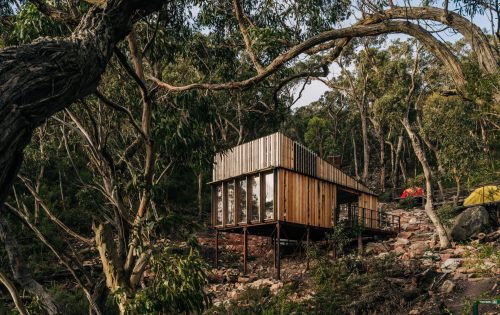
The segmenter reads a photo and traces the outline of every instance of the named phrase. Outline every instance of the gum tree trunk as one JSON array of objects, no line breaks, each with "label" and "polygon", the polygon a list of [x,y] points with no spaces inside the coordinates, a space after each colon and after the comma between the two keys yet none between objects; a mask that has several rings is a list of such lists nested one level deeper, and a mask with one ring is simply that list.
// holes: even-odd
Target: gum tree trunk
[{"label": "gum tree trunk", "polygon": [[425,210],[426,213],[432,222],[434,226],[439,237],[440,242],[440,246],[442,249],[449,248],[451,244],[445,229],[436,213],[433,208],[433,198],[432,175],[431,169],[429,165],[422,146],[416,134],[412,129],[408,118],[404,118],[402,121],[404,127],[410,139],[412,146],[417,157],[422,167],[424,174],[426,187],[425,188],[426,197]]},{"label": "gum tree trunk", "polygon": [[94,6],[82,19],[70,37],[58,38],[40,38],[31,44],[8,47],[0,52],[0,131],[0,204],[4,201],[14,178],[18,171],[23,158],[23,149],[29,143],[34,129],[55,113],[69,106],[75,101],[94,92],[113,53],[115,45],[129,33],[134,22],[133,17],[139,12],[143,15],[158,9],[160,1],[118,0],[110,0],[105,3],[103,9]]}]

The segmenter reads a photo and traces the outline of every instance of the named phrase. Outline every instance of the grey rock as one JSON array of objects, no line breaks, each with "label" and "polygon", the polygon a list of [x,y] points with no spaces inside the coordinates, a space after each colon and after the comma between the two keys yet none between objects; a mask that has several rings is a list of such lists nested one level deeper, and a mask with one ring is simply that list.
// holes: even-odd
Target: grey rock
[{"label": "grey rock", "polygon": [[439,261],[440,259],[440,255],[437,253],[430,251],[425,251],[423,255],[424,260],[425,259],[429,259],[433,261]]},{"label": "grey rock", "polygon": [[451,228],[451,234],[452,238],[456,241],[464,241],[478,234],[478,233],[486,231],[489,225],[489,213],[485,208],[481,206],[473,207],[467,209],[455,218],[454,222]]},{"label": "grey rock", "polygon": [[441,266],[441,268],[442,272],[446,273],[450,273],[454,271],[460,266],[461,260],[460,258],[448,258],[446,261],[445,260]]},{"label": "grey rock", "polygon": [[455,283],[454,282],[450,280],[445,280],[440,289],[441,292],[444,293],[451,293],[455,287]]},{"label": "grey rock", "polygon": [[395,243],[395,245],[405,245],[409,244],[410,241],[408,239],[402,238],[398,238]]}]

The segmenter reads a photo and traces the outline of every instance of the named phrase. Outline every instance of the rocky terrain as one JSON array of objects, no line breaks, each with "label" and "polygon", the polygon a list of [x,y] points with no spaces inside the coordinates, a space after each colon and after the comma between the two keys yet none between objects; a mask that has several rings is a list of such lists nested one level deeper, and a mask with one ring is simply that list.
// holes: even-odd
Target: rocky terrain
[{"label": "rocky terrain", "polygon": [[[364,255],[370,260],[392,255],[408,269],[408,275],[412,275],[414,270],[419,270],[418,279],[414,276],[393,279],[388,275],[389,280],[410,291],[422,283],[422,277],[429,286],[424,297],[416,298],[410,309],[409,314],[432,314],[444,309],[453,314],[459,314],[470,311],[473,300],[480,298],[495,298],[500,296],[500,230],[492,231],[488,233],[476,233],[470,240],[463,242],[453,242],[451,249],[439,250],[439,243],[432,224],[423,209],[416,208],[408,210],[395,209],[390,212],[401,216],[401,231],[396,237],[383,240],[365,240]],[[294,291],[287,297],[290,301],[303,302],[312,298],[315,294],[307,267],[305,254],[296,248],[285,249],[282,261],[282,281],[275,280],[272,262],[272,246],[267,238],[249,237],[249,252],[248,275],[243,275],[241,271],[241,235],[227,235],[222,238],[220,245],[220,268],[211,270],[209,283],[205,289],[214,294],[214,306],[227,304],[238,299],[246,289],[268,287],[272,294],[277,294],[285,284],[294,283]],[[200,235],[200,243],[206,248],[213,248],[213,234]],[[481,306],[481,314],[498,314],[500,308]]]}]

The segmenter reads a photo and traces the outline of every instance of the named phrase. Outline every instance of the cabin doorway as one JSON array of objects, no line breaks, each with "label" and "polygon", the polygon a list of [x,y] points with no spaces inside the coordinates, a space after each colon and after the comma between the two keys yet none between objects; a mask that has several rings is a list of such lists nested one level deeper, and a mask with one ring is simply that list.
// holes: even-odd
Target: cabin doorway
[{"label": "cabin doorway", "polygon": [[359,199],[359,195],[355,192],[348,189],[342,188],[337,186],[337,206],[335,210],[334,220],[335,218],[334,226],[340,224],[347,223],[351,222],[355,220],[356,212],[358,205]]}]

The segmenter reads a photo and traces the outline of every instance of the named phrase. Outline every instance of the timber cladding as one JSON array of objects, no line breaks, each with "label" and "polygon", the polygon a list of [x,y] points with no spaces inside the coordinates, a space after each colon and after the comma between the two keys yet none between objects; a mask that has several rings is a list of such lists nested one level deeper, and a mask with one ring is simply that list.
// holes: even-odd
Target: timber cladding
[{"label": "timber cladding", "polygon": [[333,215],[336,204],[336,185],[322,180],[284,169],[278,169],[278,220],[295,223],[328,228],[333,226]]},{"label": "timber cladding", "polygon": [[279,133],[275,133],[235,147],[214,157],[214,163],[212,188],[212,219],[215,226],[221,227],[281,221],[325,228],[329,228],[335,225],[336,210],[339,206],[338,200],[345,200],[346,194],[350,196],[349,205],[357,205],[360,209],[355,216],[367,226],[374,228],[378,227],[378,198],[370,189],[319,157],[311,150]]},{"label": "timber cladding", "polygon": [[213,182],[221,181],[226,179],[264,170],[279,167],[295,171],[299,173],[315,177],[362,192],[374,195],[373,191],[353,178],[319,157],[309,149],[278,132],[237,146],[224,152],[218,153],[214,159]]}]

